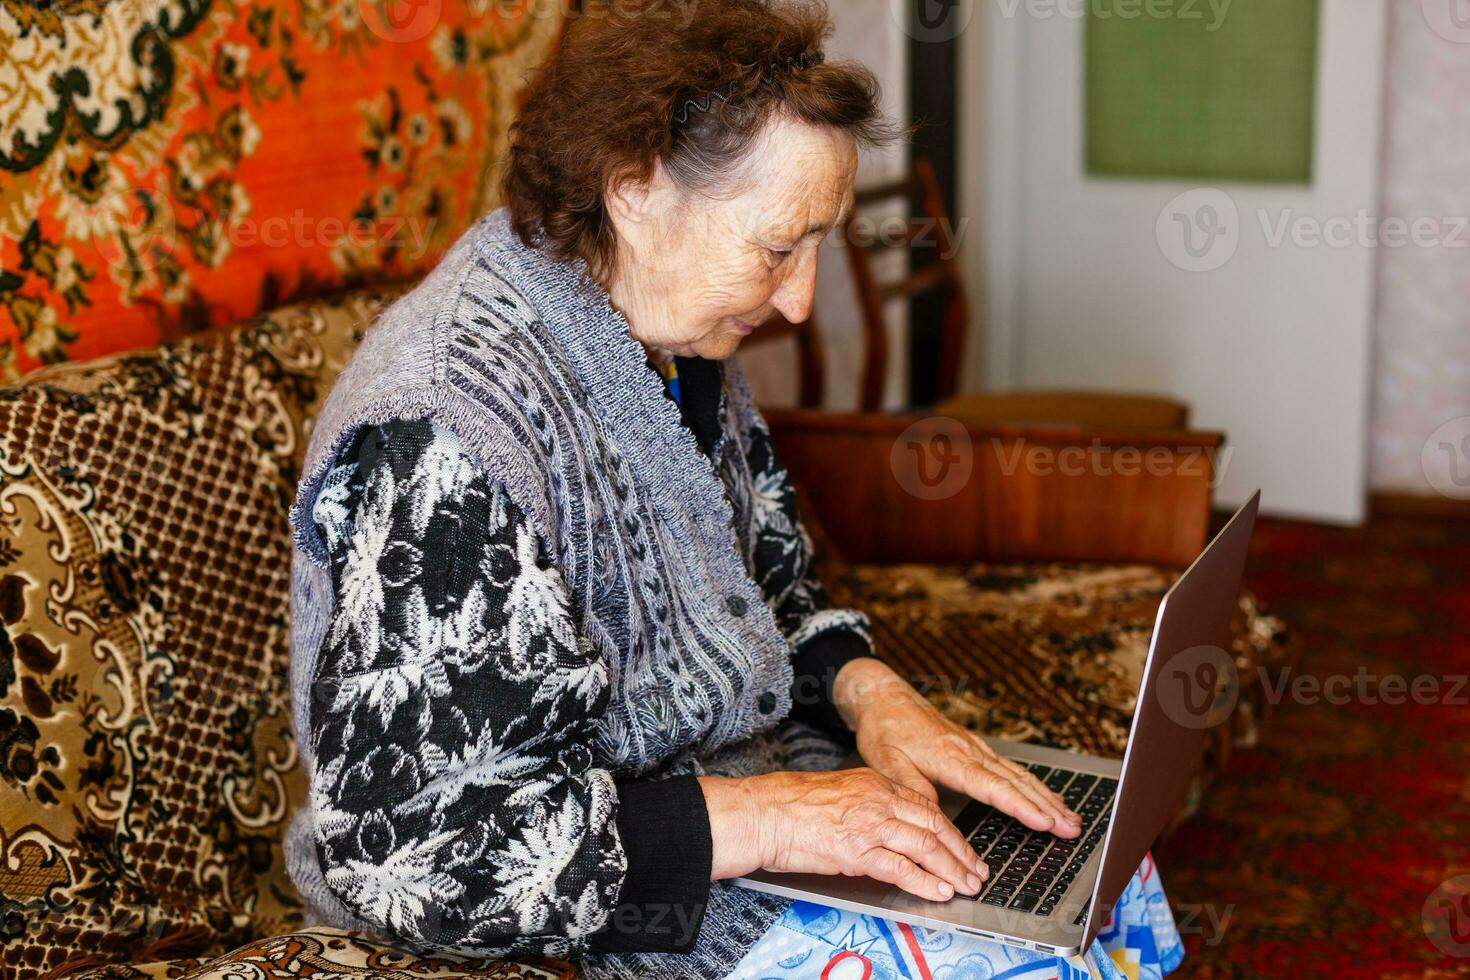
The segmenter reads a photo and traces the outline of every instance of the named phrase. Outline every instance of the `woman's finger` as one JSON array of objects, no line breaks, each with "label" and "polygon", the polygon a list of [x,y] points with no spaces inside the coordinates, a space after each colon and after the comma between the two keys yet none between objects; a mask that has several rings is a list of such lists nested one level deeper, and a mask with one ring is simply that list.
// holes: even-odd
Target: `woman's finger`
[{"label": "woman's finger", "polygon": [[962,834],[938,806],[923,798],[903,798],[900,787],[899,799],[895,801],[895,813],[898,817],[935,834],[955,858],[983,881],[989,874],[989,870]]},{"label": "woman's finger", "polygon": [[1012,785],[1057,822],[1052,831],[1066,837],[1073,836],[1075,832],[1080,830],[1080,820],[1065,807],[1064,803],[1054,801],[1049,791],[1028,772],[1013,773],[998,767],[989,767]]},{"label": "woman's finger", "polygon": [[1079,825],[1064,820],[1060,809],[1033,792],[1025,781],[1002,770],[991,769],[979,762],[973,762],[965,766],[962,779],[965,791],[975,798],[1007,813],[1034,830],[1051,831],[1062,837],[1076,837],[1080,830]]},{"label": "woman's finger", "polygon": [[977,750],[967,761],[980,767],[1014,786],[1015,790],[1033,803],[1056,822],[1055,832],[1064,837],[1075,836],[1069,831],[1072,826],[1080,831],[1080,817],[1066,807],[1065,801],[1038,780],[1029,770],[998,754],[975,735],[974,740]]},{"label": "woman's finger", "polygon": [[857,872],[897,886],[910,893],[931,901],[944,902],[953,899],[954,889],[950,884],[928,872],[903,855],[885,848],[877,848],[867,853],[859,863]]},{"label": "woman's finger", "polygon": [[1044,794],[1066,813],[1072,816],[1078,816],[1075,812],[1067,808],[1064,798],[1038,779],[1026,768],[1015,761],[995,753],[977,734],[976,739],[992,761],[991,767],[999,766],[1018,776],[1022,776],[1031,780],[1034,787]]},{"label": "woman's finger", "polygon": [[966,862],[962,862],[937,833],[905,820],[894,818],[885,823],[880,830],[881,839],[888,849],[902,854],[934,875],[948,882],[955,890],[968,894],[976,894],[982,880]]}]

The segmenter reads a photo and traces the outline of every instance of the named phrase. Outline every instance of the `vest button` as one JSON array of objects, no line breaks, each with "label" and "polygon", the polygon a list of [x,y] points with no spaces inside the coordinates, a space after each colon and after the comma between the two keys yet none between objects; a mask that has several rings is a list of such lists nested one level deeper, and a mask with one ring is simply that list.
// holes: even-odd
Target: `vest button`
[{"label": "vest button", "polygon": [[726,597],[726,606],[731,615],[738,617],[744,617],[748,610],[748,605],[745,599],[738,595],[733,594]]},{"label": "vest button", "polygon": [[775,709],[777,702],[776,695],[772,692],[766,691],[761,694],[757,700],[757,708],[763,714],[769,714]]}]

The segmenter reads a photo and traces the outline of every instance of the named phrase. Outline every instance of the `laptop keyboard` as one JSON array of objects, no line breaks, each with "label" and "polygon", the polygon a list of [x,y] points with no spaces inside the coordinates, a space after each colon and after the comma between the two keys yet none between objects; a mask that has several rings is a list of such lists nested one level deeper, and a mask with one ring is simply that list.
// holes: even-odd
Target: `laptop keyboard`
[{"label": "laptop keyboard", "polygon": [[[1027,768],[1046,786],[1063,797],[1067,806],[1081,816],[1081,833],[1074,839],[1061,839],[1048,832],[1032,830],[1014,818],[977,801],[971,801],[954,822],[963,833],[970,826],[968,840],[990,869],[990,875],[975,897],[956,893],[956,899],[976,900],[991,906],[1050,916],[1095,849],[1102,843],[1118,780],[1031,763]],[[1085,905],[1075,924],[1085,918]]]}]

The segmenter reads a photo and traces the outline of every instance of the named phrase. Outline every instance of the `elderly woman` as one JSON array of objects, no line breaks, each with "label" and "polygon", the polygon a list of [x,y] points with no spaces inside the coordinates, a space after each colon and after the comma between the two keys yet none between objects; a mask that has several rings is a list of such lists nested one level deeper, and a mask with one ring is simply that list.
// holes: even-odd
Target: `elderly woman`
[{"label": "elderly woman", "polygon": [[[758,0],[701,0],[692,8],[629,8],[577,21],[533,84],[513,130],[503,207],[475,222],[422,283],[379,316],[325,401],[294,506],[292,702],[311,789],[287,836],[287,866],[307,901],[307,922],[356,928],[431,949],[478,955],[580,954],[587,975],[744,976],[803,961],[814,978],[847,932],[843,955],[872,964],[895,953],[864,940],[886,923],[824,908],[825,931],[808,930],[810,908],[724,883],[755,868],[873,876],[935,901],[975,892],[988,871],[935,803],[940,783],[992,804],[1036,829],[1076,837],[1078,819],[1053,792],[942,715],[874,656],[862,614],[829,606],[769,434],[731,354],[775,313],[802,322],[812,305],[819,242],[850,210],[858,147],[899,136],[878,114],[875,81],[860,65],[824,63],[820,45],[830,28],[820,7],[777,7]],[[1039,956],[921,930],[912,952],[1022,963]],[[870,768],[831,771],[854,745]]]}]

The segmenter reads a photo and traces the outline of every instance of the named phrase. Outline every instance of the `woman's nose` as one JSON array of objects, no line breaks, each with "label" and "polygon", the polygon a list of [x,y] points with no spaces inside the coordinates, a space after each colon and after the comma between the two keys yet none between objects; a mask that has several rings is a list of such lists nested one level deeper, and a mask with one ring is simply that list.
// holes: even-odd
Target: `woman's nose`
[{"label": "woman's nose", "polygon": [[792,258],[792,266],[772,299],[773,304],[785,319],[793,323],[803,322],[810,316],[816,286],[817,246],[806,248],[798,248]]}]

